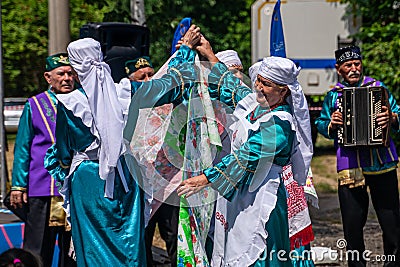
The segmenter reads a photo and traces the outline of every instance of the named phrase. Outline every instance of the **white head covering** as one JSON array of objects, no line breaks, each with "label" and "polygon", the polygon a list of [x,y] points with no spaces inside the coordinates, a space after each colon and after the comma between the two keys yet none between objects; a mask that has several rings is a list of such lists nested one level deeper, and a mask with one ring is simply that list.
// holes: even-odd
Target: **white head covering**
[{"label": "white head covering", "polygon": [[262,61],[259,61],[255,63],[249,68],[249,74],[251,81],[251,87],[253,88],[255,83],[257,79],[257,74],[258,76],[259,69],[262,63]]},{"label": "white head covering", "polygon": [[298,83],[297,78],[300,71],[300,67],[297,67],[294,62],[286,58],[276,57],[268,57],[263,59],[262,63],[259,69],[259,75],[276,83],[282,85],[287,85],[291,92],[291,94],[287,99],[287,101],[291,107],[296,131],[297,141],[299,142],[298,146],[293,149],[291,158],[293,169],[294,178],[302,185],[304,185],[306,180],[313,153],[313,148],[311,134],[311,128],[308,105],[300,84]]},{"label": "white head covering", "polygon": [[281,85],[288,85],[297,83],[297,77],[300,71],[300,67],[298,68],[290,59],[272,56],[273,57],[268,57],[263,59],[262,63],[259,70],[259,74],[263,77]]},{"label": "white head covering", "polygon": [[233,50],[226,50],[224,51],[218,52],[218,53],[214,55],[218,58],[218,60],[225,64],[228,67],[235,66],[233,65],[243,66],[237,52]]},{"label": "white head covering", "polygon": [[100,43],[91,38],[85,38],[70,43],[67,48],[71,65],[77,73],[82,87],[86,93],[94,123],[98,131],[100,140],[100,145],[98,154],[99,162],[99,172],[100,178],[106,180],[106,187],[105,196],[112,198],[114,185],[115,171],[119,157],[124,153],[123,136],[124,122],[122,106],[118,100],[116,87],[113,81],[110,68],[103,60]]}]

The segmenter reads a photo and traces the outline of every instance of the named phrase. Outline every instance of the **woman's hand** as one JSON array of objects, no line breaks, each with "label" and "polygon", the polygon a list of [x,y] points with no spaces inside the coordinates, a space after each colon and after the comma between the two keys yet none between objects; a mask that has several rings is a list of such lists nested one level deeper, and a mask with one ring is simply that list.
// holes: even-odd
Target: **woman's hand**
[{"label": "woman's hand", "polygon": [[201,36],[200,42],[199,44],[196,48],[197,52],[209,61],[212,65],[212,67],[215,63],[219,62],[218,58],[216,57],[208,40],[202,35]]},{"label": "woman's hand", "polygon": [[204,174],[201,175],[192,177],[183,181],[179,186],[177,189],[177,192],[179,196],[185,195],[185,197],[189,197],[197,193],[202,189],[209,185],[210,184]]},{"label": "woman's hand", "polygon": [[177,46],[184,45],[188,46],[190,49],[194,49],[192,48],[199,43],[201,36],[200,32],[200,28],[198,27],[194,24],[192,24],[185,34],[183,38],[182,39],[182,43],[178,42]]},{"label": "woman's hand", "polygon": [[180,50],[179,49],[181,46],[183,42],[182,38],[181,40],[178,40],[177,44],[175,46],[176,50]]}]

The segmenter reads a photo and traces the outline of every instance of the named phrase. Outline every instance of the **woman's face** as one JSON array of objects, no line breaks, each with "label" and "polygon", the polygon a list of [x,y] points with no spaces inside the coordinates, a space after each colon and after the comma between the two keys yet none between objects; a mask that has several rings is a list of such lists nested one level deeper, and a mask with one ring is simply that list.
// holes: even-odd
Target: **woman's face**
[{"label": "woman's face", "polygon": [[286,86],[282,86],[276,84],[270,80],[262,77],[263,76],[257,75],[257,80],[255,84],[256,99],[259,104],[264,107],[267,107],[282,103],[284,101],[284,97],[288,89]]}]

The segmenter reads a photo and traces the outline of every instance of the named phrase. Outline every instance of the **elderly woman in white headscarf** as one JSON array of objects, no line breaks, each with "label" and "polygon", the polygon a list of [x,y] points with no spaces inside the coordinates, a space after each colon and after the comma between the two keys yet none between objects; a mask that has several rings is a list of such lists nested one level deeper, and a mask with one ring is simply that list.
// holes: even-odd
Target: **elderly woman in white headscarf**
[{"label": "elderly woman in white headscarf", "polygon": [[233,74],[240,79],[243,80],[243,66],[238,54],[235,50],[223,50],[225,51],[221,51],[214,55],[218,58],[220,62],[224,63]]},{"label": "elderly woman in white headscarf", "polygon": [[[71,65],[78,75],[82,89],[58,98],[59,102],[57,115],[56,144],[48,151],[46,167],[55,179],[63,184],[62,192],[72,227],[72,233],[78,266],[146,266],[143,207],[144,203],[143,192],[138,185],[142,178],[138,166],[132,166],[130,171],[123,155],[125,151],[123,136],[131,88],[128,80],[115,85],[112,79],[110,67],[103,60],[100,43],[90,38],[85,38],[70,43],[67,49],[71,60]],[[186,95],[196,76],[195,70],[190,62],[194,62],[195,52],[190,48],[200,39],[198,27],[193,26],[188,32],[180,49],[170,63],[169,72],[159,79],[142,85],[134,96],[141,96],[140,106],[137,100],[131,100],[136,104],[131,109],[164,104],[179,100]],[[131,165],[138,164],[132,159]],[[120,93],[128,90],[128,94]]]},{"label": "elderly woman in white headscarf", "polygon": [[218,62],[207,40],[202,38],[201,45],[196,49],[214,65],[209,76],[209,95],[235,109],[234,114],[237,121],[230,126],[232,133],[232,152],[212,167],[204,170],[204,174],[185,180],[178,189],[178,194],[189,197],[207,185],[211,185],[222,197],[217,200],[215,220],[214,249],[212,259],[212,266],[291,266],[286,193],[282,178],[282,169],[286,165],[292,162],[294,177],[300,184],[304,184],[312,154],[312,147],[307,104],[300,85],[297,81],[299,70],[291,60],[277,57],[269,57],[264,59],[259,68],[255,93],[245,86],[237,86],[241,82],[229,72],[226,66]]}]

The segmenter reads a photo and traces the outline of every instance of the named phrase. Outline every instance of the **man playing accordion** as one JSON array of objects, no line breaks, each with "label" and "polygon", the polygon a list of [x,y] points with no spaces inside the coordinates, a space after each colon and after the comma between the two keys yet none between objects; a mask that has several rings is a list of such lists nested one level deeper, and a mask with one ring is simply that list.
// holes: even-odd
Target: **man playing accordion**
[{"label": "man playing accordion", "polygon": [[383,233],[384,255],[396,255],[396,262],[387,262],[385,266],[398,266],[400,258],[400,227],[399,204],[399,194],[396,167],[397,169],[398,158],[393,140],[389,139],[389,146],[344,146],[338,144],[338,128],[343,127],[343,115],[338,110],[338,98],[342,97],[342,88],[349,87],[383,86],[387,92],[390,107],[382,106],[381,113],[376,114],[377,124],[384,128],[391,127],[392,132],[399,132],[399,123],[398,119],[399,109],[393,96],[383,83],[370,77],[363,75],[362,58],[360,48],[356,46],[350,46],[335,51],[337,73],[343,79],[326,95],[320,116],[316,121],[318,131],[327,138],[335,140],[335,147],[337,151],[338,193],[343,224],[344,236],[347,242],[347,250],[358,251],[348,258],[349,266],[365,266],[366,262],[364,253],[365,249],[363,237],[363,228],[367,222],[369,199],[367,187],[371,195],[371,199]]}]

